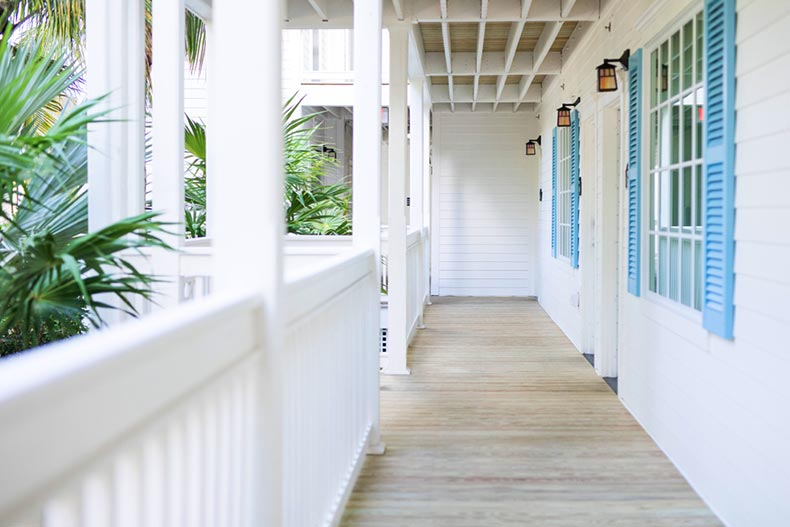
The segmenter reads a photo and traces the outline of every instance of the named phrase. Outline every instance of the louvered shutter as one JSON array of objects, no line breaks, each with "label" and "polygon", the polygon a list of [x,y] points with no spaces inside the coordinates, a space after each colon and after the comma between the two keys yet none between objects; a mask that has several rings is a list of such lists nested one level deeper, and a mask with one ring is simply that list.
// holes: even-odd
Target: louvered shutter
[{"label": "louvered shutter", "polygon": [[578,111],[574,110],[571,114],[570,140],[571,144],[570,171],[571,185],[570,202],[570,264],[572,268],[579,268],[579,192],[580,188],[579,181],[580,170],[579,163],[579,129],[580,127]]},{"label": "louvered shutter", "polygon": [[551,240],[552,256],[556,258],[557,256],[557,129],[554,127],[552,134],[552,205],[551,228]]},{"label": "louvered shutter", "polygon": [[704,130],[703,257],[703,326],[709,331],[727,339],[733,338],[734,254],[734,202],[735,178],[734,174],[735,148],[734,136],[735,116],[735,23],[736,17],[735,0],[705,0],[705,82],[706,90]]},{"label": "louvered shutter", "polygon": [[628,292],[639,297],[641,285],[640,265],[641,245],[641,138],[642,114],[642,50],[640,49],[631,55],[629,62],[628,77],[628,97],[629,101],[628,118],[628,148],[627,187],[628,211],[627,240],[627,276]]}]

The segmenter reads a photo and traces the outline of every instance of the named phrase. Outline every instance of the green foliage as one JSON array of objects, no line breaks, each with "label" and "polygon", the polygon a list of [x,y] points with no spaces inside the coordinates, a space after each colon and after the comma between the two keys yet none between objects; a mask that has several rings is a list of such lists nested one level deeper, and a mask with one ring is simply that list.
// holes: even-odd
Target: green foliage
[{"label": "green foliage", "polygon": [[351,222],[349,212],[350,190],[345,184],[324,185],[320,181],[327,167],[333,162],[312,139],[319,126],[310,127],[309,122],[319,114],[311,114],[300,117],[294,117],[301,101],[294,94],[284,105],[282,122],[283,126],[285,177],[285,207],[286,223],[288,232],[298,234],[329,234],[342,235],[351,233]]},{"label": "green foliage", "polygon": [[[287,231],[296,234],[317,234],[326,235],[351,233],[351,224],[349,211],[350,189],[344,184],[325,185],[320,182],[326,170],[334,161],[323,152],[321,146],[311,142],[317,127],[307,126],[318,114],[294,118],[300,102],[294,95],[284,105],[282,120],[284,144],[285,186],[285,214]],[[205,236],[206,230],[206,133],[204,124],[193,120],[187,115],[185,129],[185,159],[188,166],[185,183],[185,231],[189,238]]]},{"label": "green foliage", "polygon": [[79,79],[81,71],[60,54],[46,51],[38,42],[26,41],[11,49],[7,32],[0,43],[0,220],[0,355],[13,353],[33,346],[84,332],[88,325],[101,326],[103,309],[120,309],[134,315],[134,297],[151,298],[153,278],[138,271],[128,258],[129,253],[148,247],[167,248],[159,236],[164,227],[151,212],[117,222],[95,232],[88,233],[86,125],[102,121],[105,115],[93,111],[98,101],[89,101],[66,108],[46,125],[37,116]]},{"label": "green foliage", "polygon": [[206,197],[206,136],[205,125],[186,116],[185,135],[185,158],[188,166],[185,182],[184,196],[185,206],[185,231],[187,238],[206,237],[207,208]]}]

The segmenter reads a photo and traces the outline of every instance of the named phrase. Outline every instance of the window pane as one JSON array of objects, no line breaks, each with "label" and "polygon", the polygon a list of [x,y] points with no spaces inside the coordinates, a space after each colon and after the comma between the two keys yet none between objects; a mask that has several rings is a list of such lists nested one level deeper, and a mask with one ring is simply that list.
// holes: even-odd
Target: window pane
[{"label": "window pane", "polygon": [[669,259],[670,291],[670,297],[672,300],[679,301],[679,241],[677,238],[671,238],[670,241]]},{"label": "window pane", "polygon": [[651,78],[650,101],[651,107],[655,106],[658,100],[659,94],[660,81],[659,74],[660,70],[659,65],[659,50],[657,49],[651,53]]},{"label": "window pane", "polygon": [[680,212],[680,195],[679,174],[679,170],[672,170],[670,178],[670,200],[669,204],[671,217],[670,230],[674,232],[678,232],[680,225],[679,210]]},{"label": "window pane", "polygon": [[660,101],[662,102],[666,101],[668,94],[669,72],[669,41],[663,43],[660,49],[661,70],[661,77],[659,85],[660,92]]},{"label": "window pane", "polygon": [[649,230],[657,230],[658,226],[658,202],[659,190],[658,186],[659,182],[659,175],[656,173],[650,173],[650,185],[651,193],[649,219]]},{"label": "window pane", "polygon": [[696,22],[696,49],[695,53],[696,57],[696,78],[695,82],[699,83],[703,81],[703,53],[704,49],[703,42],[704,35],[703,16],[702,14],[698,14],[695,18]]},{"label": "window pane", "polygon": [[692,148],[694,129],[693,102],[693,95],[687,98],[688,101],[684,100],[684,103],[682,107],[682,135],[683,133],[682,161],[690,161],[692,158]]},{"label": "window pane", "polygon": [[686,239],[682,240],[681,253],[681,301],[684,305],[691,306],[692,291],[691,290],[691,253],[692,249],[691,240]]},{"label": "window pane", "polygon": [[658,113],[654,111],[650,115],[650,168],[655,170],[659,165],[659,158],[660,154],[659,148],[660,144],[659,139],[660,138],[658,124]]},{"label": "window pane", "polygon": [[702,196],[704,190],[702,186],[702,166],[698,164],[695,168],[696,187],[695,204],[695,223],[697,234],[702,234]]},{"label": "window pane", "polygon": [[686,233],[692,233],[692,206],[693,184],[693,172],[692,167],[685,167],[681,173],[681,223],[682,231]]},{"label": "window pane", "polygon": [[658,228],[665,231],[669,229],[670,223],[670,201],[669,196],[670,190],[669,171],[665,171],[660,173],[659,174],[659,179],[658,190],[659,194],[658,199],[658,205],[659,209],[658,214]]},{"label": "window pane", "polygon": [[696,147],[695,158],[703,158],[703,144],[702,137],[704,114],[704,97],[705,95],[704,88],[698,88],[695,92],[695,104],[697,109],[694,116],[695,120],[696,136]]},{"label": "window pane", "polygon": [[682,34],[682,91],[687,89],[692,85],[693,67],[695,59],[694,54],[694,47],[693,20],[691,20],[683,27]]},{"label": "window pane", "polygon": [[680,130],[680,106],[676,104],[671,105],[671,137],[670,141],[671,145],[670,160],[671,164],[675,164],[679,162]]},{"label": "window pane", "polygon": [[671,60],[670,73],[671,77],[670,88],[670,98],[675,96],[679,93],[680,63],[680,55],[681,51],[680,46],[680,30],[671,37]]},{"label": "window pane", "polygon": [[648,252],[649,266],[649,289],[654,292],[656,292],[658,287],[657,272],[658,274],[658,248],[657,237],[654,235],[650,235],[649,240]]},{"label": "window pane", "polygon": [[695,283],[694,292],[695,303],[694,308],[700,310],[702,306],[703,287],[702,280],[702,264],[703,260],[702,247],[702,242],[698,240],[694,242],[695,273],[694,282]]},{"label": "window pane", "polygon": [[661,236],[659,239],[659,282],[658,291],[660,295],[667,296],[668,292],[668,287],[669,255],[668,238]]}]

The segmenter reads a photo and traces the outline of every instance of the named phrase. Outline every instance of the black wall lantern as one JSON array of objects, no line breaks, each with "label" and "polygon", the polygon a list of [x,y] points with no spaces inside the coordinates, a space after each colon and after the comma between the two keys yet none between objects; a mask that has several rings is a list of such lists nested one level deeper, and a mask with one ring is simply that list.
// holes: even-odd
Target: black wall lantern
[{"label": "black wall lantern", "polygon": [[529,140],[526,144],[526,155],[531,156],[536,155],[536,145],[541,145],[541,136],[539,136],[535,139]]},{"label": "black wall lantern", "polygon": [[628,64],[630,56],[630,49],[626,49],[618,59],[604,59],[604,62],[596,68],[597,72],[597,92],[609,92],[616,91],[618,87],[617,85],[616,68],[618,62],[624,70],[628,70]]},{"label": "black wall lantern", "polygon": [[579,96],[573,103],[563,103],[561,107],[557,109],[557,127],[570,127],[571,121],[571,109],[579,104],[581,100]]}]

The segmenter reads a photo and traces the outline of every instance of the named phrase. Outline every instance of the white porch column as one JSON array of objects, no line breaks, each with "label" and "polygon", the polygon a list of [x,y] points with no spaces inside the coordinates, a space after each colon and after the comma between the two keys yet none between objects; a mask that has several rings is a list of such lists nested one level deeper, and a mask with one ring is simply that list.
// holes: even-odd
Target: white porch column
[{"label": "white porch column", "polygon": [[[380,188],[381,184],[381,77],[382,29],[382,0],[370,0],[354,2],[354,81],[352,194],[353,204],[353,243],[356,248],[372,248],[375,254],[377,269],[372,286],[378,290],[380,282],[381,220]],[[375,380],[375,386],[371,386],[371,397],[369,409],[372,423],[370,453],[382,453],[384,448],[380,437],[379,378],[378,369],[370,374]],[[379,334],[372,331],[368,337],[371,353],[379,354]],[[380,311],[379,302],[375,301],[370,307],[378,316]]]},{"label": "white porch column", "polygon": [[[96,112],[109,111],[112,121],[93,124],[88,127],[88,225],[90,231],[95,231],[124,218],[142,213],[144,209],[145,164],[145,87],[144,0],[126,0],[112,7],[104,0],[86,0],[86,89],[88,98],[106,97],[94,108]],[[101,313],[106,323],[113,324],[126,318],[120,311],[107,309]],[[120,307],[120,300],[107,293],[101,300]]]},{"label": "white porch column", "polygon": [[406,25],[396,25],[389,28],[390,40],[390,76],[388,206],[389,211],[388,228],[388,253],[387,257],[388,269],[388,360],[383,373],[398,374],[408,374],[407,363],[407,273],[406,242],[406,186],[408,170],[407,120],[408,46],[409,30]]},{"label": "white porch column", "polygon": [[431,161],[431,116],[430,87],[426,81],[423,87],[423,135],[422,133],[423,144],[423,226],[428,228],[428,237],[424,246],[424,274],[425,280],[424,287],[426,300],[426,304],[430,306],[430,265],[432,237],[431,224],[431,180],[432,176]]},{"label": "white porch column", "polygon": [[[424,94],[425,78],[411,78],[408,88],[409,114],[410,125],[409,130],[409,160],[410,164],[409,179],[409,225],[410,229],[421,229],[425,226],[424,209],[424,170],[425,144],[423,139],[425,114],[424,109]],[[428,280],[423,263],[425,261],[426,241],[421,239],[419,250],[419,282],[417,288],[421,295]],[[423,329],[423,303],[420,301],[418,327]]]},{"label": "white porch column", "polygon": [[96,106],[95,112],[111,110],[112,122],[94,124],[88,127],[88,141],[91,147],[88,151],[89,215],[89,229],[94,231],[123,218],[141,213],[144,208],[145,100],[144,0],[125,0],[112,8],[105,0],[86,0],[86,32],[87,94],[89,98],[107,97]]},{"label": "white porch column", "polygon": [[[166,236],[166,241],[177,250],[183,244],[184,236],[184,81],[183,77],[185,60],[184,40],[185,26],[185,9],[184,0],[171,0],[167,2],[153,2],[152,13],[152,154],[152,210],[162,213],[161,219],[171,224],[168,229],[172,234]],[[154,271],[169,281],[161,287],[162,294],[156,299],[164,307],[178,303],[180,287],[180,258],[177,252],[160,251],[154,255]]]},{"label": "white porch column", "polygon": [[409,226],[413,229],[420,229],[424,226],[423,205],[424,200],[423,195],[424,143],[423,139],[424,129],[423,122],[424,116],[423,105],[424,85],[426,81],[422,78],[411,79],[408,88],[409,111],[410,121],[409,131],[410,166],[409,179],[410,183],[409,188]]},{"label": "white porch column", "polygon": [[[222,176],[213,193],[214,254],[216,294],[225,296],[258,293],[262,299],[257,346],[261,347],[257,400],[262,409],[253,428],[256,447],[250,467],[255,495],[249,497],[250,514],[256,525],[283,526],[282,508],[283,454],[282,436],[283,422],[281,371],[283,358],[282,283],[282,241],[284,233],[281,107],[281,2],[224,0],[214,2],[211,25],[211,70],[208,76],[208,124],[212,129],[208,165],[209,171]],[[250,55],[250,41],[266,53]]]}]

